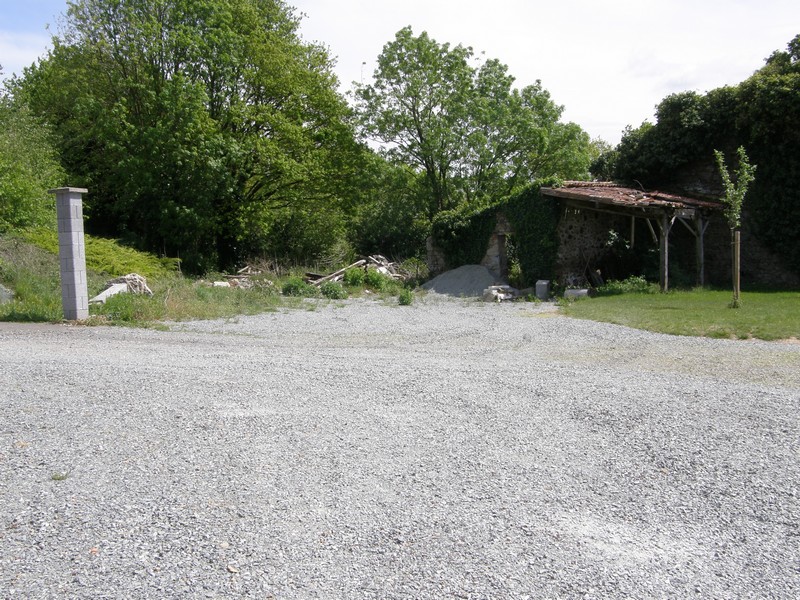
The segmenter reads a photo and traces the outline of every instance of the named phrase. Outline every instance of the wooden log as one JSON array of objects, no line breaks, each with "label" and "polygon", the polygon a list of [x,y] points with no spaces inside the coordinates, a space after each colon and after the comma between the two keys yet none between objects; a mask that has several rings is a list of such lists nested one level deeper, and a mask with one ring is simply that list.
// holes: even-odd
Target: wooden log
[{"label": "wooden log", "polygon": [[343,276],[346,271],[352,268],[363,266],[367,261],[362,259],[346,267],[335,272],[310,283],[315,286],[317,286],[328,281],[334,280],[335,277],[339,276]]}]

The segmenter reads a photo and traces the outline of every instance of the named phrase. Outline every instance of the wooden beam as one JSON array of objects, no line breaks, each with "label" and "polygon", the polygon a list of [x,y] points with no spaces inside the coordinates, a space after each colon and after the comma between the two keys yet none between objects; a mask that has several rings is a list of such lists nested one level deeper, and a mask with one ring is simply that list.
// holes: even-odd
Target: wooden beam
[{"label": "wooden beam", "polygon": [[669,234],[675,219],[673,215],[670,219],[670,215],[665,211],[662,215],[659,225],[661,235],[659,242],[660,268],[660,287],[662,292],[667,292],[669,289]]}]

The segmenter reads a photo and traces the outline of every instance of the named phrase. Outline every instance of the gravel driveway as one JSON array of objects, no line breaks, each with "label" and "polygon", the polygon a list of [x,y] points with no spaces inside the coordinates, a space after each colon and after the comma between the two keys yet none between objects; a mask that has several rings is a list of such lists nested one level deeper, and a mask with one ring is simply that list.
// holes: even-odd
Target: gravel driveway
[{"label": "gravel driveway", "polygon": [[233,320],[172,325],[170,332],[119,328],[0,324],[0,597],[7,598],[734,598],[795,598],[800,596],[800,345],[671,337],[560,317],[551,306],[440,300],[431,295],[409,307],[356,300]]}]

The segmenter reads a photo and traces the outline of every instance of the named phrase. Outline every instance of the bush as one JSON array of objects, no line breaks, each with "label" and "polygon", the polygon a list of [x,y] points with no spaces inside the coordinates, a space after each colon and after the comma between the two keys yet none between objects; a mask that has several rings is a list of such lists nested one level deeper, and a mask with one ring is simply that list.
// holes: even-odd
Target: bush
[{"label": "bush", "polygon": [[321,284],[320,290],[323,296],[328,299],[337,300],[347,299],[349,294],[341,284],[337,282],[329,281]]},{"label": "bush", "polygon": [[[160,258],[150,253],[142,252],[122,245],[114,240],[84,234],[87,269],[115,277],[133,273],[137,273],[147,278],[158,278],[173,275],[179,271],[179,259]],[[54,229],[40,228],[22,230],[19,235],[27,242],[58,256],[59,250],[58,234]]]},{"label": "bush", "polygon": [[366,271],[364,278],[364,283],[370,288],[376,291],[385,291],[394,280],[390,277],[374,269],[370,269]]},{"label": "bush", "polygon": [[399,304],[403,306],[407,306],[412,304],[414,299],[414,295],[411,289],[405,288],[400,291],[398,299]]},{"label": "bush", "polygon": [[353,268],[346,271],[343,278],[344,284],[350,287],[359,287],[364,285],[365,279],[365,273],[363,269],[359,268]]},{"label": "bush", "polygon": [[659,289],[658,285],[654,283],[649,283],[643,276],[632,276],[622,281],[610,280],[597,289],[598,294],[607,296],[625,294],[646,294],[657,293]]},{"label": "bush", "polygon": [[282,285],[282,293],[284,296],[305,297],[312,297],[317,296],[318,292],[317,288],[307,283],[299,277],[291,277]]}]

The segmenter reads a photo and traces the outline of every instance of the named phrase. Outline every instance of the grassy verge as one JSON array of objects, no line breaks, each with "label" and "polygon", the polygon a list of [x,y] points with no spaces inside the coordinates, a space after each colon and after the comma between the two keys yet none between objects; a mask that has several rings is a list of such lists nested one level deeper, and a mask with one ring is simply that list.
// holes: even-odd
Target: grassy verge
[{"label": "grassy verge", "polygon": [[800,292],[742,292],[742,308],[730,309],[731,292],[699,289],[690,291],[677,291],[664,294],[630,293],[592,298],[564,304],[561,309],[567,316],[618,324],[645,330],[678,335],[741,339],[755,338],[769,340],[800,338]]},{"label": "grassy verge", "polygon": [[[207,281],[199,281],[185,278],[176,273],[174,264],[154,256],[120,246],[113,241],[87,237],[88,296],[92,297],[102,290],[109,279],[132,272],[146,275],[154,297],[125,294],[114,296],[103,305],[91,305],[89,323],[143,326],[153,326],[161,321],[223,318],[274,311],[279,308],[314,307],[315,303],[304,303],[304,297],[335,300],[368,294],[383,298],[395,297],[405,292],[399,302],[407,305],[414,299],[402,284],[378,273],[358,271],[346,282],[325,284],[319,288],[305,284],[298,273],[254,278],[255,286],[249,289],[214,287]],[[63,320],[57,251],[52,248],[52,235],[39,231],[13,235],[0,235],[0,283],[14,292],[14,301],[0,305],[0,321],[57,322]],[[212,274],[209,279],[224,279],[221,274]]]}]

